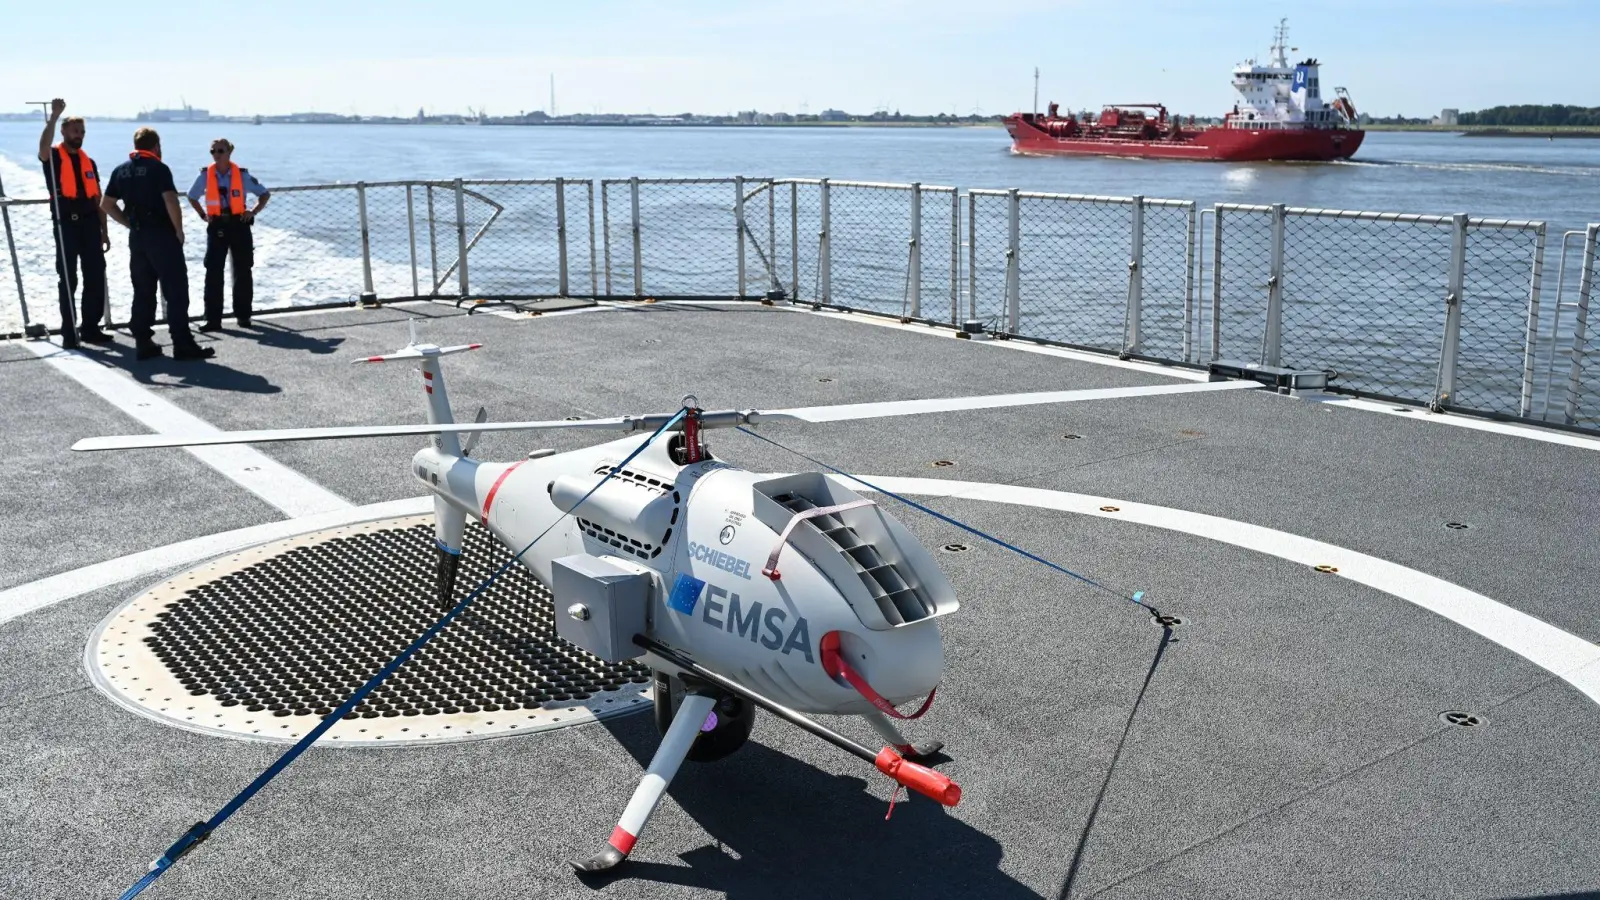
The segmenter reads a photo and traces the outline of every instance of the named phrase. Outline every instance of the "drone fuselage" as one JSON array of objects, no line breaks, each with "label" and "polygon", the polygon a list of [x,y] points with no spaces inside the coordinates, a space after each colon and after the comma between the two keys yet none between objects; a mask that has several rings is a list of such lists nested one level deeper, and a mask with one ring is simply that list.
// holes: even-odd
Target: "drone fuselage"
[{"label": "drone fuselage", "polygon": [[[843,678],[830,676],[823,666],[823,638],[837,632],[838,654],[884,698],[896,705],[924,695],[938,686],[944,667],[938,618],[957,609],[954,592],[927,550],[891,515],[819,473],[762,476],[712,459],[680,466],[664,438],[605,479],[639,442],[633,437],[593,447],[506,463],[482,462],[455,454],[449,441],[437,441],[414,456],[413,473],[450,507],[477,520],[514,553],[540,583],[552,585],[554,560],[578,554],[592,555],[649,575],[648,635],[753,691],[798,711],[825,714],[873,713],[874,706]],[[640,650],[645,662],[658,671],[682,674],[673,664]],[[818,515],[816,507],[851,507]],[[776,565],[764,573],[777,548]]]}]

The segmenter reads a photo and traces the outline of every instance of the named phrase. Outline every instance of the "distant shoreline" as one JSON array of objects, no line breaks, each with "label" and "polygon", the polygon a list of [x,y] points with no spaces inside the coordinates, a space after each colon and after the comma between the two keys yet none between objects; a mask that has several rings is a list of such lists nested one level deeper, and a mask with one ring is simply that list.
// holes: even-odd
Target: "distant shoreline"
[{"label": "distant shoreline", "polygon": [[1359,126],[1366,131],[1401,132],[1423,132],[1455,134],[1464,137],[1566,138],[1593,139],[1600,138],[1600,128],[1583,126],[1578,127],[1566,126],[1557,127],[1547,126],[1462,126],[1369,124]]}]

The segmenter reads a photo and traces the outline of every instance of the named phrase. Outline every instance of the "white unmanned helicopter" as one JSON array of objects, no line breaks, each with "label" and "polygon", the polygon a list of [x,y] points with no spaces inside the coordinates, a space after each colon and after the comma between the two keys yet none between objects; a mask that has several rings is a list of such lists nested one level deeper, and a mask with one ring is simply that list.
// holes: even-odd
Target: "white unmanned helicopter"
[{"label": "white unmanned helicopter", "polygon": [[[412,472],[435,496],[439,602],[452,608],[466,519],[474,516],[554,593],[559,635],[607,661],[641,659],[654,670],[655,717],[664,737],[603,851],[572,864],[583,873],[608,870],[625,860],[683,759],[720,759],[746,742],[757,705],[874,764],[898,783],[954,807],[960,800],[960,786],[924,764],[943,744],[913,744],[894,725],[895,705],[934,694],[945,666],[938,620],[959,608],[952,587],[927,550],[883,508],[820,473],[761,475],[713,459],[704,441],[705,430],[770,423],[810,423],[1258,386],[1246,381],[1097,389],[762,411],[701,411],[690,396],[679,413],[588,420],[455,424],[439,359],[482,346],[418,344],[414,326],[408,347],[358,363],[418,360],[429,424],[223,432],[200,435],[134,435],[84,439],[73,450],[104,450],[430,434],[433,442],[413,456]],[[461,433],[554,430],[656,431],[662,438],[641,448],[633,437],[570,452],[537,451],[514,463],[471,459]],[[804,716],[808,714],[862,715],[889,745],[876,752]]]}]

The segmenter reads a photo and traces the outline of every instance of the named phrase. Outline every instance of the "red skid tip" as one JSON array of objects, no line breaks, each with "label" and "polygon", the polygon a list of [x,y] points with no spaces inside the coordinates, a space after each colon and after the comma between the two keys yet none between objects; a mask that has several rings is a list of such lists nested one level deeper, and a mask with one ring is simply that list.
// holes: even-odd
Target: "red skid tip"
[{"label": "red skid tip", "polygon": [[620,826],[615,827],[608,842],[612,847],[625,856],[630,854],[638,838],[624,829]]},{"label": "red skid tip", "polygon": [[467,346],[466,350],[473,350],[480,349],[483,345],[480,343],[472,343]]},{"label": "red skid tip", "polygon": [[960,803],[962,789],[947,776],[937,771],[904,759],[891,747],[885,747],[875,760],[876,767],[899,784],[933,799],[948,807],[954,807]]}]

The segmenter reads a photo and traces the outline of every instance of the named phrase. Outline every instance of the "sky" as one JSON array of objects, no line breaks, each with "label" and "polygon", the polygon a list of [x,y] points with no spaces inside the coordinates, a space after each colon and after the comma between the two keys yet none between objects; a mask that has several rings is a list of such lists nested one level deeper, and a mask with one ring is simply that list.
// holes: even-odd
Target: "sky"
[{"label": "sky", "polygon": [[19,3],[1,16],[9,32],[0,43],[0,112],[26,112],[26,102],[62,95],[77,114],[130,116],[145,108],[192,104],[221,115],[318,111],[372,115],[465,112],[469,106],[498,116],[548,108],[553,74],[558,112],[727,113],[740,110],[938,113],[1005,113],[1033,106],[1033,67],[1040,68],[1040,105],[1054,98],[1073,108],[1113,103],[1162,102],[1180,114],[1219,115],[1231,106],[1230,66],[1250,57],[1265,58],[1278,17],[1289,17],[1291,46],[1322,61],[1322,84],[1348,87],[1359,110],[1377,115],[1432,116],[1445,106],[1468,110],[1521,102],[1600,106],[1600,77],[1590,61],[1600,44],[1600,0],[1345,0],[1302,5],[1218,0],[792,0],[785,2],[590,0],[323,2],[284,0],[257,6],[192,2],[73,0],[73,21],[103,23],[99,35],[64,41],[58,7]]}]

